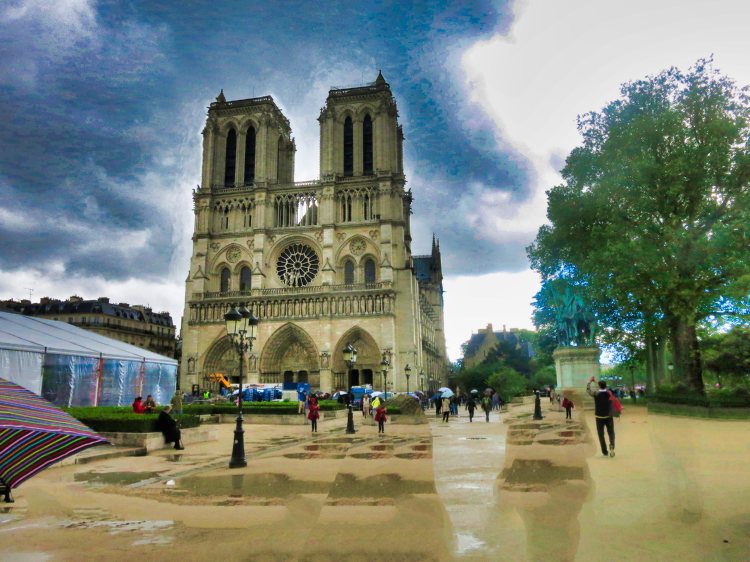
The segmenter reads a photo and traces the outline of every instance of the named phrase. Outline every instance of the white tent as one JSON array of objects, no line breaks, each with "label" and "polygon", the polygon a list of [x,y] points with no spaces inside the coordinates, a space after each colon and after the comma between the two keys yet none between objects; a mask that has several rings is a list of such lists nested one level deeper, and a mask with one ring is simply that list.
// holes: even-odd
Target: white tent
[{"label": "white tent", "polygon": [[112,404],[122,405],[130,402],[135,395],[152,394],[157,402],[167,402],[176,385],[177,360],[61,322],[0,311],[0,377],[10,380],[62,406]]}]

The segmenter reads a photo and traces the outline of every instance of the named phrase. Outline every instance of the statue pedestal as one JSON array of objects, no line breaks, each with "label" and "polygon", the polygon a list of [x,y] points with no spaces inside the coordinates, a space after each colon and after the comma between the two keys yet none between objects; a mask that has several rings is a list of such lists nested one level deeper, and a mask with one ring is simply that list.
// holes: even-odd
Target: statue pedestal
[{"label": "statue pedestal", "polygon": [[599,347],[559,347],[552,353],[555,362],[557,381],[557,392],[572,401],[576,408],[587,409],[593,409],[593,402],[585,392],[586,385],[592,376],[599,380],[600,366],[599,361],[600,351]]}]

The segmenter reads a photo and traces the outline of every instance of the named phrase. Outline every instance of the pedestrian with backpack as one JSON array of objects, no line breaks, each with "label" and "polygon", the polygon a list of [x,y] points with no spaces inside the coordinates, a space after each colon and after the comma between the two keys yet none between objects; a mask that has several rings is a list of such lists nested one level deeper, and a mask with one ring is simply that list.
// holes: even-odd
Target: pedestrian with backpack
[{"label": "pedestrian with backpack", "polygon": [[[592,376],[587,385],[586,390],[588,394],[594,398],[595,406],[595,417],[598,437],[603,456],[615,457],[615,434],[613,414],[614,407],[612,397],[612,393],[607,389],[605,381],[599,381],[597,390],[592,390],[591,386],[595,381],[595,377]],[[605,440],[604,433],[606,428],[609,441],[609,450]]]},{"label": "pedestrian with backpack", "polygon": [[485,413],[486,418],[486,422],[489,422],[489,418],[490,412],[492,408],[492,401],[490,397],[486,395],[486,396],[483,397],[481,402],[481,406]]}]

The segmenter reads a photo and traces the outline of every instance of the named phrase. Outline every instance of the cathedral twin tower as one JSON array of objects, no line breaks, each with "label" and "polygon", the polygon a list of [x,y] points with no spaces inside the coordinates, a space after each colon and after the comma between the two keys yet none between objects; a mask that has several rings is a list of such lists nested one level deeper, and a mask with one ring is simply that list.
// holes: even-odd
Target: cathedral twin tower
[{"label": "cathedral twin tower", "polygon": [[[445,348],[440,250],[434,239],[430,256],[412,256],[410,222],[412,195],[405,188],[402,147],[404,138],[391,88],[380,73],[375,82],[364,86],[331,90],[320,114],[320,180],[294,182],[295,145],[289,122],[269,96],[227,102],[222,92],[210,106],[204,131],[202,182],[193,194],[195,219],[191,263],[186,288],[181,375],[182,388],[208,385],[212,374],[221,373],[237,382],[239,359],[225,331],[223,315],[233,303],[244,303],[259,317],[258,336],[247,359],[246,383],[309,382],[312,388],[330,392],[363,383],[382,388],[382,368],[385,363],[390,391],[426,389],[446,383],[448,362]],[[350,343],[358,350],[357,363],[350,369],[343,360],[343,349]]]}]

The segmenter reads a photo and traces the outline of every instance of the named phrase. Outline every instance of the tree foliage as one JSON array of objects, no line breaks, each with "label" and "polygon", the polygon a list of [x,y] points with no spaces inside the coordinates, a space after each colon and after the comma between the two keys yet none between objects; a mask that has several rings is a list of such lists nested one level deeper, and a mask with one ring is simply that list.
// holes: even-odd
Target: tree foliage
[{"label": "tree foliage", "polygon": [[618,341],[636,333],[638,338],[667,334],[671,342],[676,374],[682,374],[693,390],[703,392],[702,369],[696,326],[703,319],[716,314],[737,313],[737,305],[750,291],[750,257],[747,252],[750,217],[750,105],[745,91],[714,69],[711,61],[701,60],[686,73],[673,69],[622,86],[621,97],[600,111],[580,116],[578,126],[584,142],[570,153],[562,173],[564,183],[548,190],[548,225],[542,226],[528,252],[533,268],[540,272],[544,281],[561,277],[586,288],[588,300],[596,306],[600,324],[608,328],[603,337]]},{"label": "tree foliage", "polygon": [[702,342],[702,349],[704,354],[706,367],[720,378],[728,376],[733,384],[749,382],[750,378],[750,328],[738,326],[726,333],[719,333],[706,337]]}]

